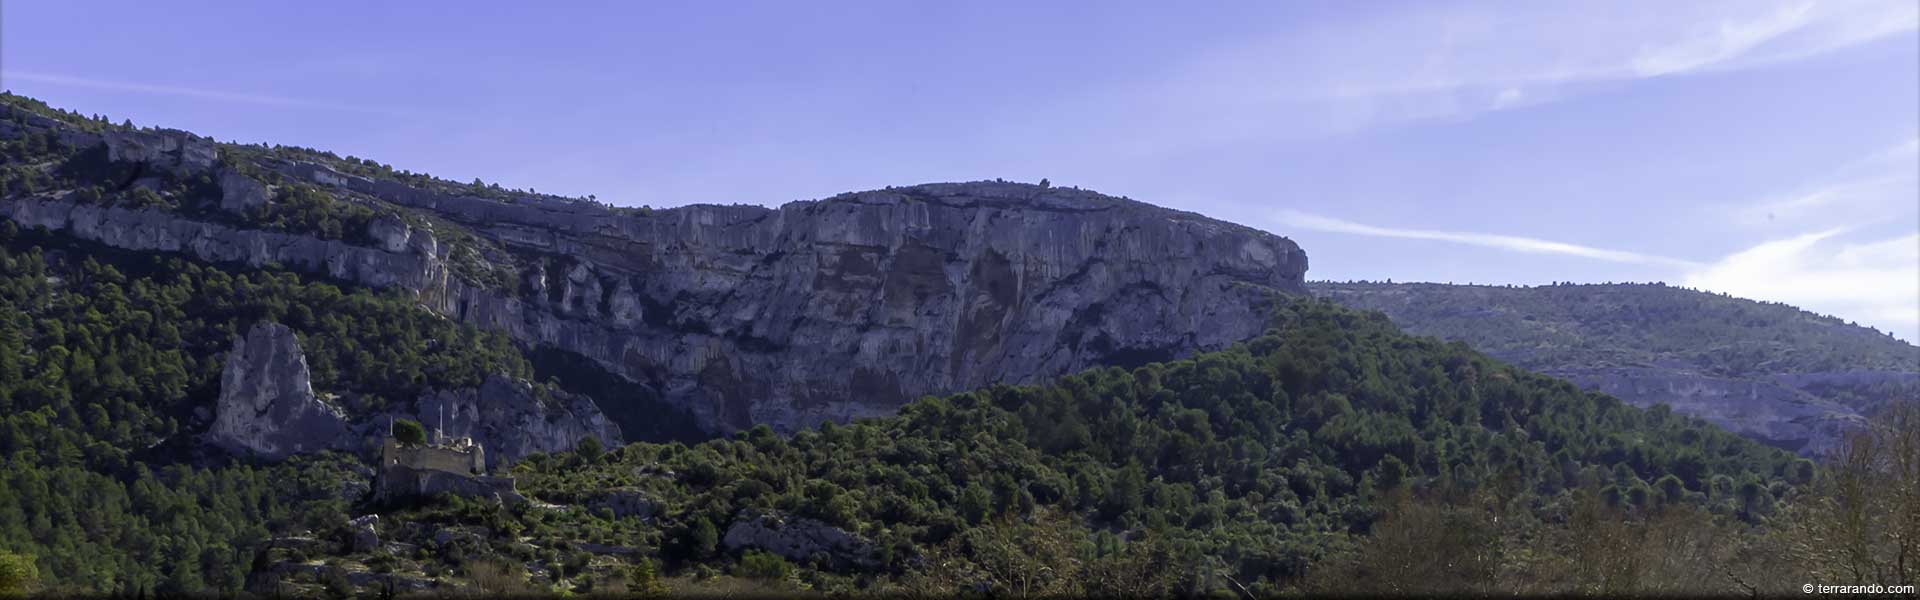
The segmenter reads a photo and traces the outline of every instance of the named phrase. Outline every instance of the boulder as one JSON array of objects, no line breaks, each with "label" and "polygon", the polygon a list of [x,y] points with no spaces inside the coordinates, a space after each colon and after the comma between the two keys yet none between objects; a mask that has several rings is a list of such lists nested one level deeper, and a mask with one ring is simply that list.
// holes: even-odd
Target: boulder
[{"label": "boulder", "polygon": [[379,515],[366,515],[349,521],[348,526],[351,536],[352,552],[358,553],[373,552],[381,547],[381,541],[376,530],[379,519]]},{"label": "boulder", "polygon": [[757,513],[749,509],[742,509],[722,539],[723,546],[730,551],[756,549],[779,555],[791,561],[806,563],[818,563],[836,570],[856,569],[871,570],[881,567],[876,546],[868,540],[821,521],[769,512]]},{"label": "boulder", "polygon": [[208,435],[212,443],[232,451],[275,460],[296,453],[316,451],[331,447],[343,440],[349,430],[344,411],[323,401],[314,394],[307,365],[294,332],[282,324],[262,322],[252,327],[228,353],[223,371],[215,421]]},{"label": "boulder", "polygon": [[218,179],[218,184],[222,193],[220,209],[238,215],[243,215],[253,208],[267,204],[269,200],[269,190],[264,184],[253,178],[230,169],[223,169]]},{"label": "boulder", "polygon": [[406,223],[395,217],[383,215],[374,219],[368,226],[368,234],[378,247],[388,252],[405,252],[408,248],[412,230]]},{"label": "boulder", "polygon": [[659,511],[660,505],[644,493],[636,489],[617,489],[608,491],[593,499],[588,505],[596,509],[604,508],[612,512],[616,518],[636,517],[643,520],[650,519]]}]

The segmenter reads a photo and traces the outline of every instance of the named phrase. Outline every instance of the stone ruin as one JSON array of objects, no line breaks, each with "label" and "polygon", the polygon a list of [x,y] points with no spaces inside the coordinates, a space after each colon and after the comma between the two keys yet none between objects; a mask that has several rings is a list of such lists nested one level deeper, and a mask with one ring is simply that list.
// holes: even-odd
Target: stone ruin
[{"label": "stone ruin", "polygon": [[383,441],[374,489],[374,501],[383,503],[408,498],[424,498],[442,494],[455,494],[515,504],[526,501],[516,490],[514,477],[487,474],[484,448],[470,438],[446,439],[437,428],[430,443],[415,447],[402,445],[390,435]]}]

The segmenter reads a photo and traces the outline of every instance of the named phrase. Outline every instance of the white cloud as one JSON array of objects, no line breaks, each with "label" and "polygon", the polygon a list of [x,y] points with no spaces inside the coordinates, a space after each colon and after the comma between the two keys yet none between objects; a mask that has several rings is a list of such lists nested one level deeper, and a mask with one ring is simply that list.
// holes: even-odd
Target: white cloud
[{"label": "white cloud", "polygon": [[1889,331],[1912,342],[1920,332],[1920,233],[1850,243],[1839,239],[1847,230],[1837,228],[1764,242],[1736,253],[1686,275],[1684,285],[1743,297],[1784,302],[1809,310],[1848,318]]},{"label": "white cloud", "polygon": [[1389,228],[1358,223],[1291,210],[1279,210],[1272,215],[1275,220],[1290,227],[1317,231],[1405,239],[1437,241],[1478,246],[1535,254],[1557,254],[1613,262],[1689,268],[1700,267],[1699,263],[1678,259],[1624,251],[1606,249],[1528,237],[1469,232]]},{"label": "white cloud", "polygon": [[390,109],[271,95],[213,90],[169,85],[103,80],[37,72],[10,70],[5,73],[6,80],[122,92],[191,98],[226,102],[295,108],[320,109],[405,116],[414,116],[407,112]]}]

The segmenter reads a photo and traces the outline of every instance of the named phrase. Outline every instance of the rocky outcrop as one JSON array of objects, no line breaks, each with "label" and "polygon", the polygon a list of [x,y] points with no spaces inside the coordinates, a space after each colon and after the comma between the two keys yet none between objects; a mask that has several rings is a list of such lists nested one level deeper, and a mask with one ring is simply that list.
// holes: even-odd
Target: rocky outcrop
[{"label": "rocky outcrop", "polygon": [[381,547],[381,541],[376,530],[379,520],[379,515],[366,515],[347,522],[347,528],[350,536],[352,552],[359,553],[371,552]]},{"label": "rocky outcrop", "polygon": [[870,541],[823,522],[811,519],[770,513],[759,513],[743,509],[723,537],[722,544],[729,551],[756,549],[776,554],[794,562],[819,564],[828,568],[839,570],[856,569],[869,570],[881,567],[876,548]]},{"label": "rocky outcrop", "polygon": [[270,193],[266,185],[253,178],[230,169],[222,169],[217,182],[221,190],[220,209],[238,215],[245,215],[250,210],[267,204]]},{"label": "rocky outcrop", "polygon": [[115,128],[108,131],[103,137],[110,161],[138,163],[177,175],[189,175],[201,173],[211,169],[218,157],[217,147],[213,141],[184,131],[167,129],[151,130],[139,130]]},{"label": "rocky outcrop", "polygon": [[369,225],[368,236],[376,243],[376,247],[390,253],[398,253],[405,252],[408,248],[413,232],[410,226],[396,218],[389,216],[382,216],[373,220]]},{"label": "rocky outcrop", "polygon": [[230,450],[273,459],[332,447],[348,430],[346,418],[342,410],[317,398],[310,384],[308,368],[293,331],[278,323],[263,323],[253,326],[235,345],[227,357],[223,371],[215,421],[208,434],[210,442]]},{"label": "rocky outcrop", "polygon": [[586,504],[595,509],[605,509],[612,513],[615,518],[623,518],[632,517],[644,520],[652,518],[661,508],[658,502],[637,489],[615,489],[604,492]]},{"label": "rocky outcrop", "polygon": [[486,447],[489,468],[502,464],[510,464],[534,452],[551,453],[570,450],[587,437],[597,438],[607,448],[625,443],[618,426],[610,421],[588,397],[542,387],[538,389],[529,382],[495,374],[487,378],[480,387],[429,393],[417,399],[411,414],[400,413],[401,418],[414,419],[430,428],[439,428],[444,436],[451,438],[468,437]]},{"label": "rocky outcrop", "polygon": [[1582,388],[1609,394],[1643,409],[1665,404],[1677,413],[1701,418],[1722,428],[1788,450],[1807,455],[1823,455],[1832,450],[1844,433],[1865,423],[1865,419],[1846,406],[1783,386],[1761,381],[1688,374],[1656,369],[1612,368],[1555,371],[1551,374],[1565,378]]},{"label": "rocky outcrop", "polygon": [[351,425],[344,410],[316,397],[294,331],[280,324],[262,322],[236,343],[223,372],[221,395],[208,436],[211,442],[229,449],[271,459],[326,449],[360,450],[383,435],[391,417],[412,419],[438,429],[448,438],[469,437],[488,449],[489,466],[514,461],[534,452],[558,452],[572,449],[582,438],[593,437],[610,447],[625,443],[617,426],[607,419],[589,398],[534,386],[529,382],[500,375],[489,376],[480,387],[432,392],[419,397],[410,409],[383,416],[368,416]]},{"label": "rocky outcrop", "polygon": [[68,148],[89,148],[96,147],[102,143],[102,135],[71,126],[58,120],[35,112],[10,105],[0,106],[0,139],[16,139],[32,132],[47,132]]},{"label": "rocky outcrop", "polygon": [[440,258],[427,252],[432,247],[420,245],[403,254],[348,243],[283,232],[238,228],[223,224],[187,219],[159,209],[103,206],[81,202],[69,195],[20,197],[0,203],[0,214],[24,227],[39,227],[127,250],[185,253],[212,262],[243,264],[252,267],[278,266],[374,287],[431,288],[433,279],[447,277]]}]

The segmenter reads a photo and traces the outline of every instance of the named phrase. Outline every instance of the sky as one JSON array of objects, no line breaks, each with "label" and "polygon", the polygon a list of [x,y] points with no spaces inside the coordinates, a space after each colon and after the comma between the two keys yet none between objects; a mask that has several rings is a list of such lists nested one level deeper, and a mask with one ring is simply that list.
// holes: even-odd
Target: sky
[{"label": "sky", "polygon": [[69,109],[239,141],[310,146],[452,178],[658,208],[693,203],[777,204],[893,185],[1001,178],[1082,187],[1239,222],[1294,239],[1311,255],[1310,278],[1499,284],[1652,281],[1787,303],[1920,340],[1920,0],[1734,0],[1587,2],[722,2],[122,2],[10,0],[0,5],[0,86]]}]

